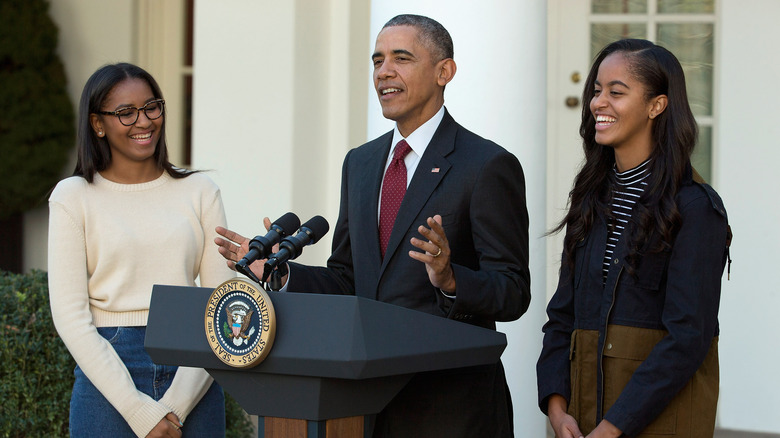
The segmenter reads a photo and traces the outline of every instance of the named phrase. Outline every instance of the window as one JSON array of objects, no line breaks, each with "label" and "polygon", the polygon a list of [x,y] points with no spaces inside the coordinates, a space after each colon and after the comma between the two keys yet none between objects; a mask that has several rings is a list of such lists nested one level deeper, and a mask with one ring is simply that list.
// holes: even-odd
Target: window
[{"label": "window", "polygon": [[692,157],[692,164],[705,180],[711,181],[712,155],[713,100],[715,9],[714,0],[592,0],[590,22],[591,60],[608,43],[621,38],[638,38],[647,39],[670,50],[680,61],[686,76],[686,84],[690,105],[699,126],[699,140]]}]

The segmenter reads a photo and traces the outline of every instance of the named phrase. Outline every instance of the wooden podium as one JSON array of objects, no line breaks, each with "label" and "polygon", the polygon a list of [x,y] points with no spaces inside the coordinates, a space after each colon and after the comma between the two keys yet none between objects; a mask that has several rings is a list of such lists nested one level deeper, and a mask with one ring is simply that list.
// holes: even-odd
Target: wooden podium
[{"label": "wooden podium", "polygon": [[506,337],[503,333],[356,296],[268,292],[275,310],[277,325],[276,337],[270,353],[262,363],[251,369],[232,368],[218,359],[208,345],[204,327],[206,302],[213,289],[206,288],[154,285],[144,347],[156,363],[203,368],[250,414],[260,416],[259,437],[356,438],[371,437],[373,416],[382,410],[415,374],[420,372],[497,363],[506,345]]}]

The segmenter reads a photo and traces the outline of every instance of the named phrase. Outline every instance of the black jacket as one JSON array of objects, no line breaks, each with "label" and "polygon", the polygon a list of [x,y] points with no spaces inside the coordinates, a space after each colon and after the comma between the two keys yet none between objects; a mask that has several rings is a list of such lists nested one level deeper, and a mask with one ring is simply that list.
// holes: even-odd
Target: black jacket
[{"label": "black jacket", "polygon": [[[497,321],[513,321],[527,310],[530,300],[530,278],[528,264],[528,227],[523,170],[517,159],[503,148],[466,130],[446,113],[420,160],[399,210],[384,258],[380,254],[377,216],[379,193],[393,132],[388,133],[349,152],[343,166],[340,211],[333,238],[333,251],[326,267],[311,267],[290,263],[289,291],[352,294],[492,329]],[[495,365],[418,374],[377,418],[375,436],[473,437],[478,436],[511,437],[511,403],[501,362]],[[440,214],[451,251],[451,263],[456,280],[456,299],[447,298],[431,284],[424,265],[407,254],[416,248],[409,243],[412,237],[420,237],[418,227],[435,214]]]},{"label": "black jacket", "polygon": [[[543,349],[537,365],[539,404],[546,414],[548,398],[554,394],[563,395],[572,406],[572,361],[579,352],[574,351],[573,332],[593,333],[592,369],[577,370],[595,377],[595,406],[586,407],[596,417],[587,419],[588,424],[596,425],[604,417],[629,436],[635,436],[645,429],[689,382],[703,363],[718,332],[718,311],[723,270],[727,256],[727,217],[721,199],[710,186],[687,180],[675,198],[682,219],[671,248],[660,252],[647,252],[640,259],[634,276],[628,273],[624,261],[628,251],[626,240],[630,233],[624,232],[615,250],[604,287],[602,269],[608,231],[605,218],[599,217],[586,239],[576,247],[573,272],[563,264],[558,287],[547,308],[549,321],[545,324]],[[613,344],[605,344],[610,328],[616,326],[644,329],[661,334],[645,355],[641,356],[627,382],[622,382],[617,399],[605,402],[604,388],[614,384],[610,370],[604,368],[604,355]],[[659,237],[654,235],[646,247],[650,248]]]}]

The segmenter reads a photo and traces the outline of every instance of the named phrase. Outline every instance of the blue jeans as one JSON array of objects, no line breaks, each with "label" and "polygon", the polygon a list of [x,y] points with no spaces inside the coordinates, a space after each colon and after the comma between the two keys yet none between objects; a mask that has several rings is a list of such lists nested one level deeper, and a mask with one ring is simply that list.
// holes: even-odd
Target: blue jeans
[{"label": "blue jeans", "polygon": [[[78,366],[74,370],[75,381],[70,404],[70,435],[75,438],[104,436],[117,437],[136,437],[129,425],[119,413],[93,385]],[[103,327],[98,329],[99,334],[109,341],[129,371],[137,389],[159,401],[169,387],[178,367],[154,364],[144,349],[144,342],[146,327]],[[224,395],[220,386],[215,381],[201,400],[188,416],[182,430],[184,438],[192,438],[199,437],[208,438],[225,436],[225,414]]]}]

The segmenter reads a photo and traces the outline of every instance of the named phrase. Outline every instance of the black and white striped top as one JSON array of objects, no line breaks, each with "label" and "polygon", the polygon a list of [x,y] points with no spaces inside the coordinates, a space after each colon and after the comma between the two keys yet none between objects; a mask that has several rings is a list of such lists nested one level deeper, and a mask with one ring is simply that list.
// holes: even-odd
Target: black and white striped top
[{"label": "black and white striped top", "polygon": [[646,178],[650,175],[649,168],[649,159],[636,167],[620,173],[615,166],[612,182],[612,193],[611,212],[608,222],[610,231],[608,235],[602,269],[603,279],[605,283],[615,248],[631,216],[633,208],[647,186]]}]

